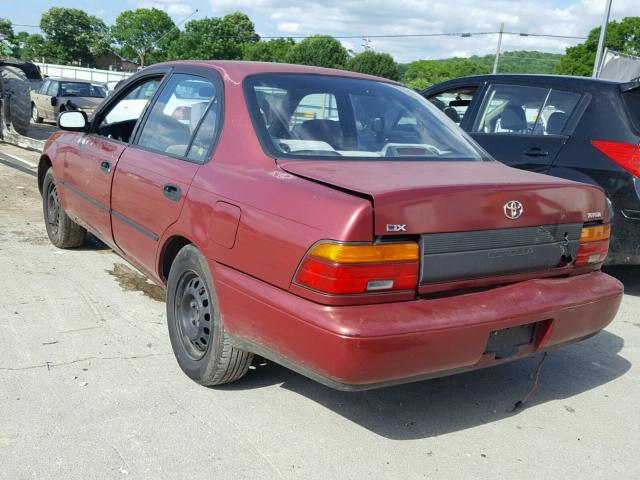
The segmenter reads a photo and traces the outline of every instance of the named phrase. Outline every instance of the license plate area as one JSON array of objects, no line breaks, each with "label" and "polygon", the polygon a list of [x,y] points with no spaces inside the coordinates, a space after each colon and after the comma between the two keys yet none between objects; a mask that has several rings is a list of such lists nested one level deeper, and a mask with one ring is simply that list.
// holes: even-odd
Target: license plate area
[{"label": "license plate area", "polygon": [[492,331],[489,335],[484,354],[491,354],[495,355],[495,359],[499,359],[511,357],[517,354],[520,347],[527,345],[533,344],[535,337],[537,327],[539,322],[496,330]]}]

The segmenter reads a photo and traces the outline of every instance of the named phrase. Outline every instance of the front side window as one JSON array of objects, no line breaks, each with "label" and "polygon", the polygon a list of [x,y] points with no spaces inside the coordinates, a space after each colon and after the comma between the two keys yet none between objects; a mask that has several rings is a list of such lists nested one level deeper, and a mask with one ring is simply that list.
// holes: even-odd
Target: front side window
[{"label": "front side window", "polygon": [[153,150],[177,156],[186,156],[191,143],[192,136],[197,129],[215,97],[215,89],[212,83],[205,78],[183,74],[175,74],[169,80],[154,104],[141,132],[138,142],[139,146]]},{"label": "front side window", "polygon": [[472,131],[479,133],[506,134],[550,135],[558,135],[562,133],[570,115],[580,99],[580,94],[538,87],[515,85],[494,85],[489,90],[484,100],[480,113]]},{"label": "front side window", "polygon": [[161,78],[150,78],[135,86],[122,96],[111,106],[107,112],[102,114],[98,121],[97,134],[103,136],[124,142],[129,142],[136,124],[143,113],[146,106],[152,98],[161,82]]},{"label": "front side window", "polygon": [[477,89],[476,85],[467,87],[460,87],[433,95],[429,99],[433,104],[441,110],[453,121],[458,124],[460,124],[468,108],[472,101]]},{"label": "front side window", "polygon": [[405,87],[385,82],[344,77],[296,74],[260,74],[245,79],[245,92],[257,134],[268,153],[277,158],[371,159],[450,160],[483,160],[483,153],[468,136],[445,118],[444,114],[417,93]]}]

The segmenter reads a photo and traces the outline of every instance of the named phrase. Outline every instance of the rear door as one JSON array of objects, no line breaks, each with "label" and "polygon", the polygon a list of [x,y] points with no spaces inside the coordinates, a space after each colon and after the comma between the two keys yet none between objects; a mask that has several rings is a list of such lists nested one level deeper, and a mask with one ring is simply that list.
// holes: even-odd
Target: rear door
[{"label": "rear door", "polygon": [[33,94],[33,101],[38,111],[38,115],[44,118],[46,113],[43,109],[42,105],[43,99],[46,93],[51,82],[50,80],[45,80],[38,90]]},{"label": "rear door", "polygon": [[543,87],[528,85],[493,83],[487,89],[481,105],[473,121],[465,126],[475,140],[496,159],[508,165],[535,172],[546,173],[569,137],[566,133],[566,126],[581,97],[580,94]]},{"label": "rear door", "polygon": [[134,143],[126,149],[120,158],[114,177],[111,197],[112,207],[112,228],[115,242],[131,261],[152,274],[156,271],[155,260],[159,240],[166,229],[178,219],[190,184],[199,166],[210,157],[213,140],[203,140],[201,136],[218,128],[222,94],[222,82],[213,70],[184,67],[174,71],[145,115],[144,123],[136,135]]}]

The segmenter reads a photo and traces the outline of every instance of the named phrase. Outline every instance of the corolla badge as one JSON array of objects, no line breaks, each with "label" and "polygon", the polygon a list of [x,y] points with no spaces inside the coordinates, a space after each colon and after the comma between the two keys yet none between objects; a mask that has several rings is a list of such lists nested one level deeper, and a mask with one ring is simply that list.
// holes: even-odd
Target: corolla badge
[{"label": "corolla badge", "polygon": [[506,217],[512,220],[518,219],[523,213],[524,207],[519,201],[515,200],[511,200],[506,203],[503,208],[504,213]]}]

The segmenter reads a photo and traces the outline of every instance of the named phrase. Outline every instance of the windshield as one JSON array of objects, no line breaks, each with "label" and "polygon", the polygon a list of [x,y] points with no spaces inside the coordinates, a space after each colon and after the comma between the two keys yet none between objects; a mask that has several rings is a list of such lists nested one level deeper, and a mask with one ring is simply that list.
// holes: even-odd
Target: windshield
[{"label": "windshield", "polygon": [[80,82],[61,82],[59,95],[63,97],[89,97],[102,98],[106,97],[106,92],[104,88],[100,86],[88,83]]},{"label": "windshield", "polygon": [[246,78],[245,91],[257,133],[265,149],[275,158],[332,159],[354,159],[449,160],[476,161],[486,159],[486,154],[461,130],[435,107],[417,93],[405,87],[383,82],[334,76],[291,74],[262,74]]}]

